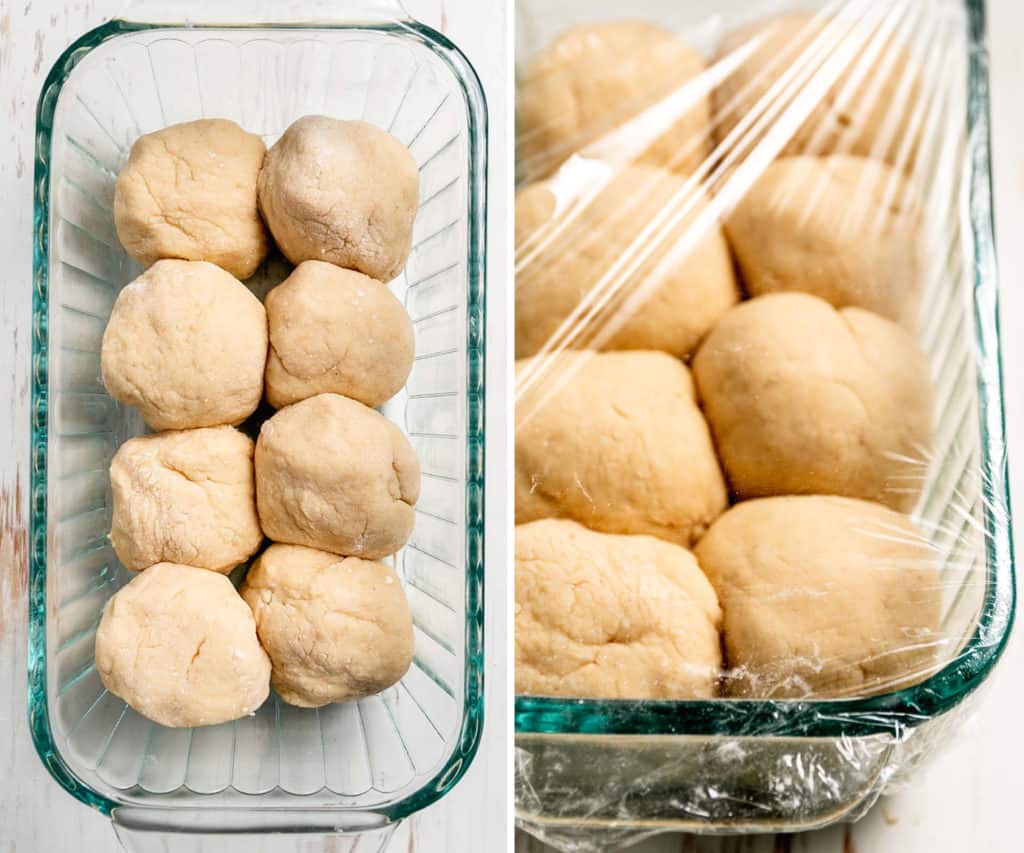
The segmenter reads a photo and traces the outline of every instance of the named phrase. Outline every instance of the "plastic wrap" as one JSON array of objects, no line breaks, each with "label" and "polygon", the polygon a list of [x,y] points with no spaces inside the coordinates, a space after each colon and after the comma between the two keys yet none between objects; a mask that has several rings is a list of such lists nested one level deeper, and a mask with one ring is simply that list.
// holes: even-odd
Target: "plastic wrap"
[{"label": "plastic wrap", "polygon": [[600,850],[670,829],[710,833],[807,829],[857,817],[957,730],[973,690],[986,678],[1006,642],[1014,606],[991,214],[984,9],[976,0],[725,3],[520,2],[517,29],[516,368],[516,801],[518,825],[565,850]]}]

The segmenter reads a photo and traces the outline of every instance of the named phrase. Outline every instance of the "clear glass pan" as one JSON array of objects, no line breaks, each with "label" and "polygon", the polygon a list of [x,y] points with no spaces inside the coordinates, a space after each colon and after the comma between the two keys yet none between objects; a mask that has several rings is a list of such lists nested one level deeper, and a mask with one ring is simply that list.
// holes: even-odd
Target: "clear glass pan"
[{"label": "clear glass pan", "polygon": [[[350,831],[385,826],[435,801],[454,785],[473,758],[482,728],[483,628],[483,327],[486,118],[483,94],[470,64],[444,36],[416,22],[243,26],[152,25],[113,21],[83,36],[61,56],[46,80],[38,105],[35,210],[29,715],[37,750],[52,774],[71,794],[130,829]],[[307,711],[272,699],[250,719],[197,730],[171,730],[150,723],[103,689],[93,665],[93,636],[106,599],[128,578],[108,543],[111,498],[106,469],[118,444],[144,429],[137,414],[108,398],[100,380],[99,344],[116,292],[140,271],[116,241],[111,210],[114,180],[137,136],[175,122],[214,116],[233,119],[271,144],[294,118],[311,113],[369,120],[389,130],[409,146],[421,169],[421,200],[409,266],[391,286],[415,322],[417,359],[406,388],[382,411],[405,430],[423,460],[423,493],[411,542],[394,558],[414,611],[416,660],[403,682],[378,697]],[[281,260],[269,260],[249,284],[259,292],[287,272]]]},{"label": "clear glass pan", "polygon": [[[517,696],[515,707],[518,815],[521,823],[541,835],[580,843],[599,826],[605,840],[670,829],[709,832],[800,830],[860,815],[898,771],[903,771],[943,728],[945,716],[987,677],[1005,646],[1015,610],[1013,555],[1010,531],[989,158],[988,76],[982,0],[943,0],[922,14],[949,43],[939,69],[951,82],[941,121],[949,118],[952,130],[939,144],[946,155],[927,189],[929,209],[936,214],[929,234],[932,268],[917,335],[929,358],[937,393],[935,452],[916,517],[930,536],[943,568],[944,629],[952,639],[940,668],[925,681],[902,691],[859,699],[808,701],[626,701]],[[706,54],[727,28],[795,7],[835,12],[839,2],[664,2],[660,0],[552,4],[523,0],[519,6],[517,55],[523,61],[569,25],[619,18],[650,20],[681,32]]]}]

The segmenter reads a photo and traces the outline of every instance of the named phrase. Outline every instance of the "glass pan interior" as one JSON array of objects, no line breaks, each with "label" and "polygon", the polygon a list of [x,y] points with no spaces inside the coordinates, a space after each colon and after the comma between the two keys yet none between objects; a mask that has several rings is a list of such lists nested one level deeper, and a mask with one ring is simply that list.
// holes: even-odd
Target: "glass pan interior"
[{"label": "glass pan interior", "polygon": [[931,541],[942,574],[944,642],[936,674],[916,688],[868,700],[799,703],[738,701],[628,702],[517,697],[517,732],[659,733],[757,735],[761,723],[777,734],[829,736],[891,730],[895,719],[909,726],[952,706],[976,686],[998,656],[1007,634],[1013,597],[1008,534],[999,371],[995,345],[994,270],[985,264],[991,241],[990,208],[971,209],[988,180],[987,102],[982,104],[984,127],[976,121],[969,130],[967,118],[984,79],[974,66],[977,56],[970,7],[959,0],[880,2],[876,0],[757,0],[691,0],[685,3],[655,0],[546,3],[541,0],[520,0],[517,18],[517,62],[521,63],[571,25],[616,19],[645,19],[677,31],[707,57],[727,30],[766,16],[797,9],[857,15],[872,7],[886,11],[914,51],[933,92],[923,119],[927,166],[919,183],[926,212],[928,278],[916,335],[928,358],[935,387],[934,448],[915,519]]},{"label": "glass pan interior", "polygon": [[[479,482],[480,465],[474,454],[479,428],[479,365],[466,342],[479,300],[473,294],[478,234],[469,212],[482,175],[472,173],[481,141],[464,82],[413,30],[391,29],[140,29],[101,42],[83,57],[58,92],[42,96],[57,97],[49,156],[36,169],[49,169],[49,255],[36,260],[48,279],[48,304],[37,305],[37,322],[49,345],[39,381],[46,447],[34,446],[35,459],[46,458],[45,505],[45,564],[45,621],[45,649],[33,648],[37,661],[45,653],[45,694],[30,698],[47,709],[48,729],[32,714],[41,755],[72,792],[104,809],[123,803],[200,808],[234,805],[370,810],[400,816],[415,793],[425,803],[447,790],[471,757],[478,733],[480,644],[479,556],[467,535],[478,524],[469,481]],[[177,731],[151,724],[104,690],[93,665],[94,634],[105,602],[130,576],[118,563],[107,538],[112,506],[106,469],[119,443],[144,430],[138,414],[107,397],[99,373],[101,335],[119,289],[141,271],[119,246],[111,219],[114,180],[137,136],[173,123],[205,117],[228,117],[271,144],[294,118],[313,113],[373,122],[401,138],[420,165],[421,199],[408,267],[390,287],[408,308],[416,333],[416,362],[406,388],[382,410],[409,435],[422,460],[423,482],[413,537],[395,559],[415,616],[415,663],[400,684],[377,697],[313,710],[293,708],[272,697],[253,717],[214,727]],[[282,261],[269,260],[251,282],[255,290],[264,291],[288,272]],[[93,790],[84,794],[68,773]]]}]

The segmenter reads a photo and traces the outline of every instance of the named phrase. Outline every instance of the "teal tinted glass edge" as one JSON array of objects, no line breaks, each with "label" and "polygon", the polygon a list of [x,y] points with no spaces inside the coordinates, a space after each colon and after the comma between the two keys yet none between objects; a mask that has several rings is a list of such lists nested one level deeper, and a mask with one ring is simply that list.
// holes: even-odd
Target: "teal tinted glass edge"
[{"label": "teal tinted glass edge", "polygon": [[47,695],[46,580],[47,539],[48,392],[48,283],[50,163],[54,110],[61,88],[78,62],[93,49],[121,31],[115,24],[109,23],[83,35],[63,52],[47,75],[37,103],[33,211],[33,299],[30,480],[28,665],[28,711],[30,731],[37,754],[54,779],[75,798],[109,816],[116,803],[94,790],[70,770],[54,741],[49,718]]},{"label": "teal tinted glass edge", "polygon": [[[354,29],[401,33],[417,40],[445,62],[459,83],[468,115],[468,199],[466,477],[466,641],[464,714],[458,742],[445,766],[406,799],[375,811],[390,821],[397,821],[430,805],[450,790],[466,772],[478,749],[483,725],[484,677],[484,576],[486,276],[487,147],[488,133],[486,99],[476,71],[462,52],[444,35],[420,22],[345,25],[315,24],[319,29]],[[82,58],[103,43],[124,33],[179,27],[175,24],[143,24],[113,20],[82,35],[61,54],[47,75],[37,103],[33,211],[33,261],[29,555],[28,684],[27,708],[31,735],[38,756],[53,778],[72,796],[108,816],[125,805],[93,789],[72,771],[57,748],[50,725],[47,697],[46,591],[48,424],[48,286],[50,163],[54,110],[63,85]],[[300,29],[308,24],[215,25],[188,25],[192,29]]]},{"label": "teal tinted glass edge", "polygon": [[968,25],[968,91],[967,120],[970,218],[973,247],[973,295],[982,464],[983,515],[986,534],[986,590],[977,627],[958,657],[920,684],[896,692],[859,699],[805,701],[733,700],[610,700],[517,696],[515,700],[516,734],[679,735],[742,737],[850,737],[901,733],[954,708],[982,683],[1004,650],[1015,614],[1015,586],[999,335],[998,296],[991,186],[988,60],[984,0],[965,0]]}]

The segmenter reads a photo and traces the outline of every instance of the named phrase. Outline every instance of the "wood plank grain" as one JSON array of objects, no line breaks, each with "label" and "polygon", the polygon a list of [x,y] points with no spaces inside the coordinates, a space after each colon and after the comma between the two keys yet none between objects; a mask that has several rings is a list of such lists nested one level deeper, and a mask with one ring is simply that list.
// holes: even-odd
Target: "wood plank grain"
[{"label": "wood plank grain", "polygon": [[9,621],[24,603],[23,598],[27,583],[27,547],[28,535],[24,514],[23,487],[24,477],[20,466],[16,465],[12,475],[0,487],[0,640],[7,633]]}]

